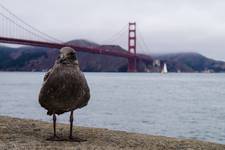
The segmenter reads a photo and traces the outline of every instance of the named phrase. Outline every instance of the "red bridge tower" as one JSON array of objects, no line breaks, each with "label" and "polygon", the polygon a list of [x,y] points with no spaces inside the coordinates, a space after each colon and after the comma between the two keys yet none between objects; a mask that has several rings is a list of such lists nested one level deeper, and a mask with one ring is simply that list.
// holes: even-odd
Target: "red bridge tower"
[{"label": "red bridge tower", "polygon": [[134,22],[130,23],[132,22],[129,23],[128,34],[128,52],[134,55],[134,57],[129,59],[128,60],[128,72],[134,72],[138,71],[136,69],[136,23]]}]

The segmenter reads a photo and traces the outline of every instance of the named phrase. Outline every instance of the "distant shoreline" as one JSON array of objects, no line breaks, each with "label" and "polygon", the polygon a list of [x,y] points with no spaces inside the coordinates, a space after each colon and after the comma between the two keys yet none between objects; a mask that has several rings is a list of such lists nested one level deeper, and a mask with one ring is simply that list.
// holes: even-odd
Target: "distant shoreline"
[{"label": "distant shoreline", "polygon": [[[210,73],[219,72],[225,72],[225,61],[215,60],[207,57],[201,54],[194,52],[182,52],[178,53],[152,54],[138,54],[147,58],[144,60],[137,61],[136,71],[141,72],[161,72],[164,64],[166,64],[168,72],[212,72]],[[11,71],[46,71],[53,66],[54,63],[58,56],[58,49],[52,49],[36,47],[30,47],[28,46],[15,48],[5,47],[0,46],[0,54],[1,58],[0,65],[0,70]],[[127,58],[121,57],[101,55],[79,51],[77,53],[80,69],[85,72],[127,72],[128,68],[128,62]],[[127,51],[118,45],[102,45],[92,42],[84,40],[73,40],[68,42],[68,43],[76,45],[81,45],[85,47],[99,47],[122,53],[127,52]]]},{"label": "distant shoreline", "polygon": [[[96,128],[79,127],[75,126],[74,136],[75,135],[80,138],[87,140],[86,142],[78,143],[70,142],[66,140],[58,142],[47,141],[46,139],[52,135],[52,124],[47,122],[39,121],[24,119],[13,118],[4,116],[0,116],[0,149],[59,149],[110,149],[145,149],[158,150],[156,149],[165,150],[195,149],[214,150],[212,149],[221,150],[225,150],[225,145],[207,142],[192,140],[173,138],[160,136],[156,136],[134,133],[130,133],[122,131],[115,131],[106,129]],[[58,136],[66,139],[68,136],[69,126],[65,124],[57,124],[57,130]]]},{"label": "distant shoreline", "polygon": [[[114,73],[112,74],[116,73],[114,74],[118,73],[131,74],[137,73],[144,74],[224,74],[225,72],[170,72],[166,73],[154,72],[90,72],[82,71],[85,73]],[[7,72],[5,73],[9,72],[8,73],[12,72],[13,73],[18,73],[16,72],[21,73],[19,72],[24,73],[45,73],[48,71],[8,71],[0,70],[0,72]]]}]

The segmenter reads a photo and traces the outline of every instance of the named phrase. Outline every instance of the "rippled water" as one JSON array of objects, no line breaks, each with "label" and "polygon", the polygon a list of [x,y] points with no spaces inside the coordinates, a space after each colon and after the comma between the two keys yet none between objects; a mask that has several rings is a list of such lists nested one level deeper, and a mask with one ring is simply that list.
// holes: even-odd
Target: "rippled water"
[{"label": "rippled water", "polygon": [[[76,111],[75,117],[75,124],[84,126],[108,128],[112,129],[143,133],[176,137],[188,138],[204,140],[225,144],[225,74],[171,74],[127,73],[85,73],[91,89],[91,99],[88,106],[80,110]],[[51,121],[51,117],[46,115],[46,111],[40,107],[37,99],[44,73],[0,72],[0,115],[6,115],[15,117],[36,119],[40,120]],[[67,113],[58,117],[58,121],[67,123],[69,119],[69,114]]]}]

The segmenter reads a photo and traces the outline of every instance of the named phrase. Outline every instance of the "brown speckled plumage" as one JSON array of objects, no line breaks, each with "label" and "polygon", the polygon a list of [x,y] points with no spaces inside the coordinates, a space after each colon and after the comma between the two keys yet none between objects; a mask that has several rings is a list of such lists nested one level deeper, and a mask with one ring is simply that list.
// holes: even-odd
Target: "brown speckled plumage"
[{"label": "brown speckled plumage", "polygon": [[80,71],[78,63],[75,52],[72,48],[67,47],[60,49],[60,56],[56,61],[54,65],[46,74],[44,78],[44,82],[39,95],[39,102],[41,106],[48,110],[48,115],[52,115],[54,113],[59,115],[60,114],[80,108],[86,106],[90,98],[90,93],[88,85],[86,80],[82,72]]}]

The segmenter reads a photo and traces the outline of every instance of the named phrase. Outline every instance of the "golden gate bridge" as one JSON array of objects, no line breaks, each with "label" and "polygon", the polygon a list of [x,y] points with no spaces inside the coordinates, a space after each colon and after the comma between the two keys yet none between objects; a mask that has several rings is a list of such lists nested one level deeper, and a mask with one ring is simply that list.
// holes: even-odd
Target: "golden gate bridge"
[{"label": "golden gate bridge", "polygon": [[42,32],[24,21],[5,7],[4,6],[0,4],[0,6],[3,10],[0,14],[0,43],[13,44],[14,44],[43,47],[50,48],[55,48],[59,49],[63,47],[68,46],[73,48],[77,51],[79,51],[97,54],[103,55],[107,55],[126,58],[128,61],[128,72],[136,72],[137,70],[137,62],[142,61],[149,64],[152,63],[152,58],[148,55],[142,54],[138,54],[137,51],[137,36],[136,23],[131,21],[128,25],[128,51],[110,50],[106,48],[98,47],[89,47],[81,46],[73,44],[69,44],[61,41],[47,34]]}]

